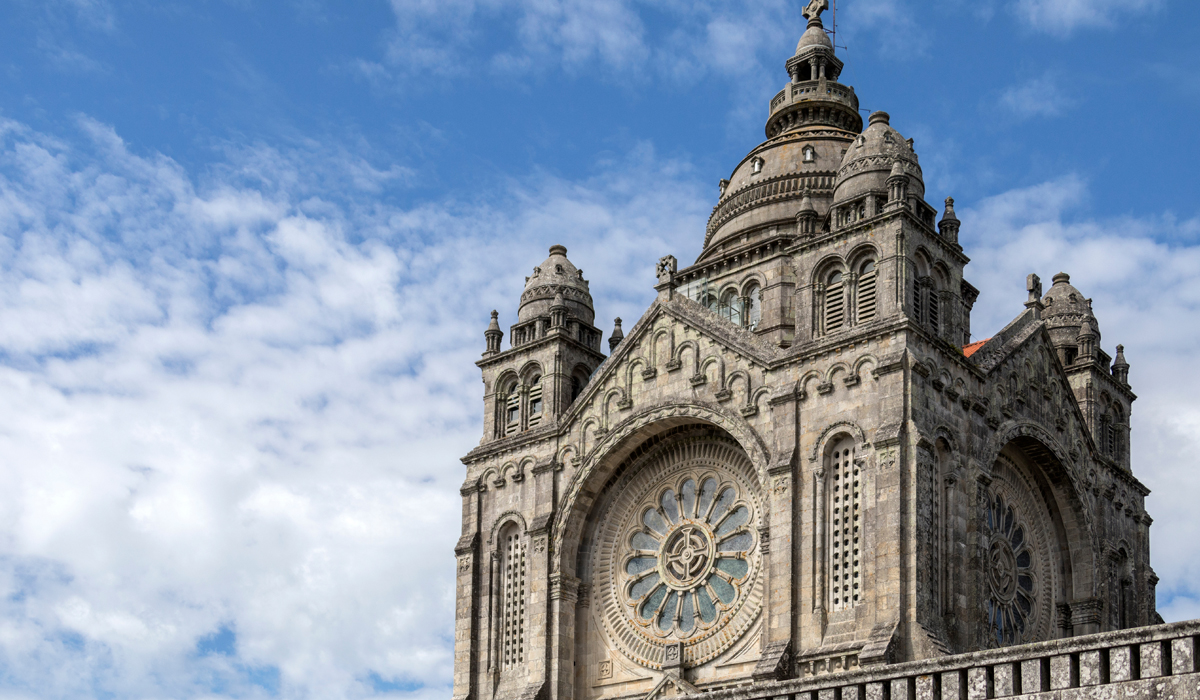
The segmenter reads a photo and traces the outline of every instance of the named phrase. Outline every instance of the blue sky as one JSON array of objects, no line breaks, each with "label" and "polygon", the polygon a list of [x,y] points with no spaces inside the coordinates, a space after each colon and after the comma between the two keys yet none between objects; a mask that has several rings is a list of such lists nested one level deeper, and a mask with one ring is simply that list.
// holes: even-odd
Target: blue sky
[{"label": "blue sky", "polygon": [[[799,3],[776,0],[400,0],[350,3],[319,0],[6,0],[0,32],[0,392],[0,442],[7,487],[0,495],[0,698],[434,698],[449,694],[453,569],[463,455],[481,434],[477,358],[491,308],[511,323],[524,273],[561,242],[592,283],[600,319],[636,319],[652,299],[652,265],[663,253],[694,259],[721,179],[762,137],[767,102],[786,81],[783,65],[803,29]],[[890,111],[893,125],[917,142],[931,202],[956,197],[971,279],[983,292],[972,323],[981,339],[1022,310],[1025,274],[1066,271],[1095,304],[1106,351],[1123,341],[1133,370],[1135,471],[1149,486],[1160,609],[1168,620],[1200,617],[1200,524],[1189,496],[1200,488],[1200,380],[1190,371],[1200,339],[1200,202],[1194,165],[1200,132],[1192,128],[1200,101],[1200,6],[1181,0],[843,0],[836,43],[864,108]]]}]

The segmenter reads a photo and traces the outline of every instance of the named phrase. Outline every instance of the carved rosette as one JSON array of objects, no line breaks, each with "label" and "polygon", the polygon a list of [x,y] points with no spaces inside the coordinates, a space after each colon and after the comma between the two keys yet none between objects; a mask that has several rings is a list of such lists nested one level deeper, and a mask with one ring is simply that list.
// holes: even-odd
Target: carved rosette
[{"label": "carved rosette", "polygon": [[997,463],[983,519],[987,534],[985,558],[987,593],[985,604],[989,645],[999,647],[1041,641],[1052,638],[1053,612],[1053,580],[1050,526],[1044,515],[1047,509],[1028,478],[1016,465],[1002,457]]},{"label": "carved rosette", "polygon": [[604,601],[595,608],[601,612],[603,627],[617,648],[637,664],[660,669],[667,647],[683,643],[683,666],[691,667],[706,662],[732,646],[760,614],[762,594],[760,550],[756,522],[763,509],[752,465],[737,445],[715,438],[694,438],[675,443],[654,452],[628,472],[631,476],[621,488],[601,523],[593,571],[594,580]]}]

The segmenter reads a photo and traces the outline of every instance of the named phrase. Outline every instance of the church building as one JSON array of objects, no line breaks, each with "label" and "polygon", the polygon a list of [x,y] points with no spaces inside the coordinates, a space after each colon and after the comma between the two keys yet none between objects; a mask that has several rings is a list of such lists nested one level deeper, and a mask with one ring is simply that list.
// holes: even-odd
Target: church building
[{"label": "church building", "polygon": [[797,51],[785,64],[789,81],[770,101],[763,140],[721,182],[698,260],[682,268],[670,254],[657,261],[657,297],[632,327],[617,326],[603,344],[586,278],[560,244],[529,275],[507,338],[493,310],[482,358],[484,435],[467,457],[457,561],[454,696],[457,700],[598,700],[703,694],[715,698],[810,698],[816,700],[983,698],[1138,681],[1159,676],[1198,689],[1194,656],[1200,628],[1163,625],[1156,611],[1145,488],[1131,470],[1129,424],[1134,399],[1122,345],[1107,351],[1090,299],[1060,272],[1045,290],[1035,274],[1025,280],[1029,298],[1007,326],[982,340],[972,336],[971,311],[979,292],[963,275],[968,262],[952,200],[930,205],[914,141],[893,128],[885,111],[862,118],[855,89],[838,81],[844,67],[821,20],[826,0],[812,0]]}]

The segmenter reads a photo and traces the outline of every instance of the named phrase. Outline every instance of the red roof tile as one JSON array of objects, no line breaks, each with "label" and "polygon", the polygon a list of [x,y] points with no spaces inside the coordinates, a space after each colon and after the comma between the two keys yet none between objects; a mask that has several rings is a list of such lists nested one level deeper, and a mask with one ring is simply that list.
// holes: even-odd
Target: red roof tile
[{"label": "red roof tile", "polygon": [[963,347],[963,353],[965,357],[970,357],[980,348],[989,341],[992,339],[990,338],[972,343]]}]

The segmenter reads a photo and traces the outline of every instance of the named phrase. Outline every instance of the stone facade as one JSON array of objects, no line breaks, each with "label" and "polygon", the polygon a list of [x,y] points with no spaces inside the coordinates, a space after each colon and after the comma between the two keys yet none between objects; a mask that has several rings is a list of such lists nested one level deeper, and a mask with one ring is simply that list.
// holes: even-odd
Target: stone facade
[{"label": "stone facade", "polygon": [[[618,318],[605,358],[586,280],[558,245],[528,279],[507,350],[495,311],[483,355],[485,435],[468,457],[457,565],[455,698],[603,699],[703,693],[750,697],[809,693],[811,697],[1000,697],[1009,672],[1040,680],[1010,693],[1057,692],[1091,673],[1070,640],[1162,622],[1156,614],[1144,486],[1131,474],[1128,425],[1133,396],[1121,345],[1114,360],[1100,348],[1100,330],[1089,301],[1061,273],[1045,295],[1035,274],[1026,280],[1030,300],[1010,324],[988,340],[971,342],[970,312],[978,293],[962,276],[966,263],[951,199],[941,217],[927,204],[917,150],[877,111],[864,128],[854,90],[837,82],[842,66],[820,21],[824,0],[812,0],[808,28],[786,66],[792,81],[771,100],[766,137],[721,184],[700,258],[683,270],[670,255],[658,261],[658,297],[625,336]],[[987,695],[949,685],[976,682],[970,652],[1008,660],[986,672]]]}]

